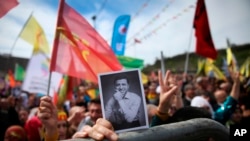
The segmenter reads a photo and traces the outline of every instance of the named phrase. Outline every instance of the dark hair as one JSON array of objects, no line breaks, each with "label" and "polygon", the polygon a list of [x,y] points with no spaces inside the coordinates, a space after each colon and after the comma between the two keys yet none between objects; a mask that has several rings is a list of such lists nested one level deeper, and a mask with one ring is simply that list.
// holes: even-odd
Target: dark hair
[{"label": "dark hair", "polygon": [[116,84],[116,81],[122,79],[126,79],[128,84],[129,84],[129,80],[127,76],[128,75],[117,75],[114,80],[114,84]]},{"label": "dark hair", "polygon": [[212,115],[207,111],[203,109],[198,107],[187,106],[182,108],[181,108],[176,111],[173,116],[169,118],[169,123],[173,123],[177,122],[184,121],[196,118],[207,118],[212,119]]},{"label": "dark hair", "polygon": [[99,98],[95,98],[97,99],[93,99],[89,102],[89,106],[91,104],[101,104],[101,102]]}]

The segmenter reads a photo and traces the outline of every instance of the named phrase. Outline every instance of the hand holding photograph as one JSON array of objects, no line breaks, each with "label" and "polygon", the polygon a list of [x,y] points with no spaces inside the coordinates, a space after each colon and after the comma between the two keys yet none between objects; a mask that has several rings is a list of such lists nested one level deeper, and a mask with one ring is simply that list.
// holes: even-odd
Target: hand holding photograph
[{"label": "hand holding photograph", "polygon": [[137,70],[130,70],[120,71],[108,73],[99,74],[98,76],[101,104],[102,102],[103,117],[112,123],[114,130],[118,133],[126,131],[130,131],[134,130],[145,129],[149,127],[148,122],[146,103],[143,86],[142,83],[140,70],[136,69]]}]

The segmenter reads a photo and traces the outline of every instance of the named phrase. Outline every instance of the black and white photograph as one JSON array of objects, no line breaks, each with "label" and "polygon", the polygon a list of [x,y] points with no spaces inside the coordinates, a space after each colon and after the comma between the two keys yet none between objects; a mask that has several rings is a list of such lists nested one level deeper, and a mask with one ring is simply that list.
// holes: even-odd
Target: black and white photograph
[{"label": "black and white photograph", "polygon": [[141,73],[139,69],[134,70],[127,70],[108,73],[99,74],[98,77],[100,93],[100,97],[102,105],[103,115],[104,118],[111,122],[114,128],[115,132],[120,133],[120,132],[136,130],[149,128],[148,121],[146,103],[143,86],[141,79]]}]

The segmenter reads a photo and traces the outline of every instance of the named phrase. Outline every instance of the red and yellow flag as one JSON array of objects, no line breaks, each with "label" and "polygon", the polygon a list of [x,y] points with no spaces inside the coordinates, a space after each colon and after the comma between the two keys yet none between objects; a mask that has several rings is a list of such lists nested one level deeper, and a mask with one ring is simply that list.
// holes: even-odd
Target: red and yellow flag
[{"label": "red and yellow flag", "polygon": [[72,76],[89,80],[93,82],[97,82],[97,74],[99,73],[113,71],[121,70],[122,66],[116,57],[111,48],[107,43],[95,30],[83,17],[72,8],[63,1],[65,0],[61,0],[59,10],[57,27],[53,50],[52,54],[52,58],[50,68],[51,71],[55,71]]}]

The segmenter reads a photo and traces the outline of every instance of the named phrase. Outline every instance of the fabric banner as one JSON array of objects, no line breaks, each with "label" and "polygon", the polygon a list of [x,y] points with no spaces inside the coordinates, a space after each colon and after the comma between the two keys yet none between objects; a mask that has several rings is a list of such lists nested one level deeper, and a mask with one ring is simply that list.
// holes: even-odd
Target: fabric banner
[{"label": "fabric banner", "polygon": [[28,20],[27,22],[23,28],[21,33],[20,36],[24,40],[32,45],[36,44],[34,43],[39,43],[39,48],[35,48],[36,51],[41,51],[49,55],[50,51],[49,45],[44,32],[42,28],[36,19],[31,15]]},{"label": "fabric banner", "polygon": [[124,55],[126,43],[126,37],[129,26],[130,20],[130,15],[124,15],[120,16],[116,19],[113,30],[113,33],[111,46],[113,50],[116,55]]},{"label": "fabric banner", "polygon": [[[49,59],[42,53],[36,53],[38,54],[33,54],[33,55],[29,61],[26,71],[25,79],[24,79],[22,87],[22,90],[37,94],[42,94],[46,95],[47,94],[49,74]],[[62,75],[58,73],[54,72],[52,72],[51,77],[51,83],[49,93],[52,98],[55,90],[56,91],[57,91],[59,86],[60,81],[62,77]]]},{"label": "fabric banner", "polygon": [[194,24],[196,40],[196,53],[204,57],[215,59],[217,58],[217,52],[214,46],[211,35],[210,30],[207,13],[206,10],[205,1],[203,0],[198,0],[197,8],[196,9],[195,13]]},{"label": "fabric banner", "polygon": [[61,0],[59,10],[56,36],[55,37],[51,63],[50,67],[50,71],[55,71],[75,77],[80,78],[94,82],[98,83],[97,74],[99,73],[122,70],[122,67],[111,48],[107,43],[85,19],[76,11],[64,2],[64,0]]},{"label": "fabric banner", "polygon": [[117,57],[119,61],[123,66],[125,69],[136,68],[140,68],[141,70],[144,66],[144,60],[136,58],[129,57],[125,56],[117,56]]}]

